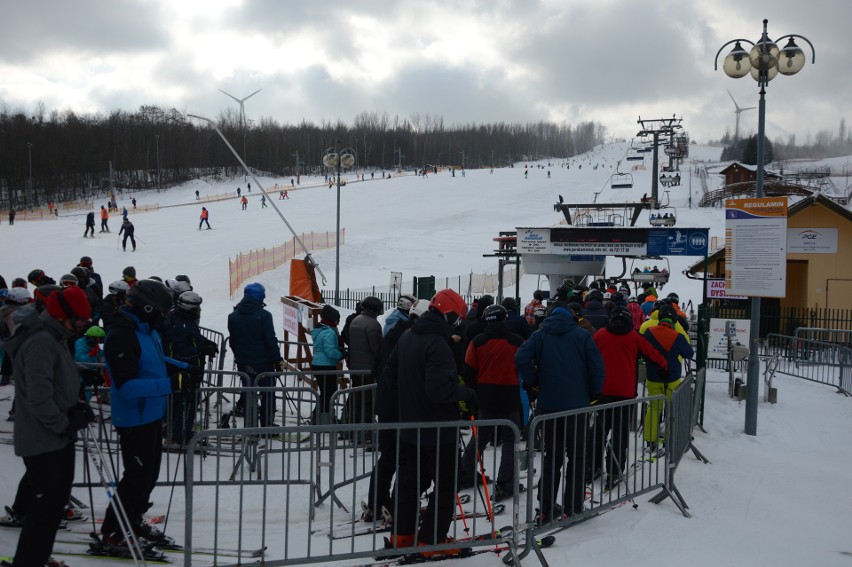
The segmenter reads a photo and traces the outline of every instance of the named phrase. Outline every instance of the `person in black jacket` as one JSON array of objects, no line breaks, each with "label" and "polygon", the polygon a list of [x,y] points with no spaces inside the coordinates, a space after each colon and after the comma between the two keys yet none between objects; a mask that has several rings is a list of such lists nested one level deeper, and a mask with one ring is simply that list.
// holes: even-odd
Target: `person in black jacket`
[{"label": "person in black jacket", "polygon": [[506,325],[510,332],[514,333],[520,336],[525,340],[532,334],[533,329],[528,323],[526,318],[519,313],[519,307],[515,298],[507,297],[500,303],[506,309]]},{"label": "person in black jacket", "polygon": [[609,319],[609,311],[603,306],[603,293],[599,290],[595,289],[588,292],[585,298],[585,306],[582,312],[582,317],[588,321],[597,330],[607,326]]},{"label": "person in black jacket", "polygon": [[136,243],[134,235],[135,228],[131,221],[130,221],[125,217],[120,229],[119,234],[120,236],[124,232],[124,237],[122,243],[122,247],[125,252],[126,250],[127,239],[130,239],[132,246],[132,250],[135,251],[136,247]]},{"label": "person in black jacket", "polygon": [[[206,358],[215,356],[219,350],[216,343],[204,337],[201,333],[199,326],[202,298],[193,291],[185,291],[179,297],[175,308],[170,313],[165,322],[162,335],[164,352],[167,356],[201,369],[205,367]],[[168,376],[180,388],[173,393],[171,398],[169,427],[167,431],[167,444],[184,447],[192,437],[195,418],[195,403],[197,392],[191,387],[192,381],[186,370],[171,366],[167,366]],[[188,380],[189,384],[185,387],[184,382]]]},{"label": "person in black jacket", "polygon": [[[383,338],[379,348],[377,382],[377,389],[374,410],[380,423],[398,423],[399,419],[398,390],[383,376],[388,360],[399,339],[428,308],[429,301],[419,299],[412,305],[407,318],[402,319],[393,326]],[[394,430],[379,430],[378,435],[378,448],[380,455],[373,469],[370,482],[368,500],[362,516],[363,521],[374,521],[385,508],[391,514],[393,510],[391,491],[391,487],[397,464],[396,437]]]},{"label": "person in black jacket", "polygon": [[84,238],[88,236],[91,230],[91,237],[94,238],[95,220],[95,213],[91,210],[86,217],[86,229],[84,233]]},{"label": "person in black jacket", "polygon": [[[453,290],[446,289],[438,292],[431,300],[429,310],[416,320],[410,331],[403,334],[389,357],[384,377],[398,392],[399,415],[402,422],[432,422],[457,420],[459,415],[458,401],[475,403],[476,393],[458,382],[458,373],[449,343],[452,324],[467,313],[467,307],[463,299]],[[456,428],[401,429],[399,443],[398,499],[390,543],[395,548],[413,546],[416,527],[420,519],[419,541],[426,544],[442,543],[446,541],[453,514],[457,460],[458,432]],[[422,482],[435,484],[425,513],[420,514],[420,487],[417,482],[418,474]]]}]

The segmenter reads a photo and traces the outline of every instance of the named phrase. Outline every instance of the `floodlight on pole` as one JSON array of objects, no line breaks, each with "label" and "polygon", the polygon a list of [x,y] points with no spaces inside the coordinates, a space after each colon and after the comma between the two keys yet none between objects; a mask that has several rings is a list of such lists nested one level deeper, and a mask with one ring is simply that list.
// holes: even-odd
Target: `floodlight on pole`
[{"label": "floodlight on pole", "polygon": [[336,170],[336,235],[335,258],[335,277],[334,304],[340,307],[340,208],[341,169],[351,169],[355,164],[355,151],[351,148],[340,148],[340,142],[338,141],[336,146],[331,147],[326,150],[322,158],[323,166]]},{"label": "floodlight on pole", "polygon": [[[758,198],[764,197],[765,123],[765,89],[769,82],[779,74],[790,75],[798,73],[804,66],[806,59],[803,52],[796,44],[794,38],[799,38],[808,43],[812,52],[812,63],[815,63],[815,51],[812,43],[804,36],[793,34],[782,36],[778,40],[789,39],[784,49],[779,49],[776,43],[770,39],[767,32],[768,20],[764,18],[762,35],[756,43],[745,39],[736,39],[726,42],[716,53],[713,69],[718,70],[719,55],[726,46],[734,44],[732,51],[723,59],[723,70],[729,77],[740,78],[749,74],[758,82],[759,90],[757,154],[755,193]],[[750,354],[748,358],[745,427],[745,434],[756,435],[760,372],[759,352],[761,297],[752,297],[749,345]],[[752,48],[747,52],[742,46],[744,42]]]}]

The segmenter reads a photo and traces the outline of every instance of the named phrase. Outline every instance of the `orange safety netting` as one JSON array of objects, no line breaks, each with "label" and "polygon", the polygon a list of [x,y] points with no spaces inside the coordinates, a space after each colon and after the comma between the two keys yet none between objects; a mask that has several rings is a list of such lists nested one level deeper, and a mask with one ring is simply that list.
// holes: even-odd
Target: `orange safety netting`
[{"label": "orange safety netting", "polygon": [[[245,281],[262,273],[276,268],[304,253],[297,243],[295,237],[287,242],[274,248],[251,251],[247,253],[240,253],[235,260],[229,260],[229,293],[232,298],[234,293]],[[336,245],[334,232],[326,232],[318,233],[312,232],[300,234],[300,238],[308,250],[312,251],[332,248]],[[340,245],[345,244],[345,228],[341,228],[340,235]]]}]

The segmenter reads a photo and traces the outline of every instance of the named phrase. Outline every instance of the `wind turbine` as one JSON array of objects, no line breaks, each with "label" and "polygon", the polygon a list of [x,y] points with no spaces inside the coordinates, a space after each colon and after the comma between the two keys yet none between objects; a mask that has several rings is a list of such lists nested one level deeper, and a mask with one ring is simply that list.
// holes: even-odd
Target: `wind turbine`
[{"label": "wind turbine", "polygon": [[245,129],[246,121],[244,107],[244,102],[262,90],[260,89],[241,99],[238,98],[220,89],[216,89],[228,96],[234,100],[239,104],[240,108],[240,122],[241,128]]},{"label": "wind turbine", "polygon": [[740,114],[747,110],[755,109],[757,107],[749,107],[743,108],[739,107],[732,94],[728,91],[727,91],[735,106],[736,122],[735,131],[735,135],[734,139],[735,141],[739,139],[739,128]]}]

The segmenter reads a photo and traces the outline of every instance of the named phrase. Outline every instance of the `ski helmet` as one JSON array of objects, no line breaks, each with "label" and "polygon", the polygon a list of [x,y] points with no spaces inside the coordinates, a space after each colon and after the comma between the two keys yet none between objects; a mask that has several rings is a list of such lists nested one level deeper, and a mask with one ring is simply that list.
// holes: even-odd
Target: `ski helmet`
[{"label": "ski helmet", "polygon": [[83,286],[87,285],[90,278],[89,273],[87,269],[81,266],[77,266],[72,269],[70,273],[76,277],[79,285]]},{"label": "ski helmet", "polygon": [[29,282],[33,284],[34,286],[38,286],[45,283],[43,280],[46,276],[44,271],[40,269],[34,269],[29,273],[27,278]]},{"label": "ski helmet", "polygon": [[82,256],[79,261],[78,265],[84,267],[92,267],[93,262],[91,257],[87,256]]},{"label": "ski helmet", "polygon": [[135,279],[136,277],[136,271],[135,267],[131,266],[128,266],[123,270],[122,275],[125,280],[131,279]]},{"label": "ski helmet", "polygon": [[428,309],[429,305],[429,301],[422,299],[418,299],[412,307],[409,313],[409,318],[413,318],[422,316]]},{"label": "ski helmet", "polygon": [[499,304],[492,304],[485,309],[483,313],[483,318],[487,323],[491,323],[496,322],[505,321],[507,314],[506,308]]},{"label": "ski helmet", "polygon": [[166,287],[173,293],[178,296],[187,291],[192,291],[192,286],[185,282],[172,279],[167,279],[165,282]]},{"label": "ski helmet", "polygon": [[662,305],[659,310],[658,317],[659,321],[665,318],[671,319],[673,321],[677,321],[677,314],[674,308],[670,305]]},{"label": "ski helmet", "polygon": [[604,297],[603,293],[598,289],[591,289],[586,295],[585,299],[589,301],[596,300],[603,301]]},{"label": "ski helmet", "polygon": [[361,301],[362,311],[366,311],[371,313],[377,316],[383,314],[384,310],[384,306],[381,300],[374,296],[368,296]]},{"label": "ski helmet", "polygon": [[151,315],[157,313],[164,316],[171,309],[172,303],[172,296],[164,284],[151,279],[145,279],[137,282],[127,293],[127,300],[130,305],[136,309],[139,314]]},{"label": "ski helmet", "polygon": [[122,280],[116,280],[109,284],[108,289],[109,293],[114,295],[125,294],[129,291],[130,287],[126,281]]},{"label": "ski helmet", "polygon": [[511,311],[512,312],[518,312],[518,305],[516,300],[512,297],[507,297],[502,300],[501,305],[505,308],[507,312]]},{"label": "ski helmet", "polygon": [[86,331],[85,336],[91,338],[104,339],[106,335],[104,329],[99,326],[93,325]]},{"label": "ski helmet", "polygon": [[180,274],[174,277],[175,280],[180,281],[186,282],[186,283],[191,285],[191,283],[190,278],[186,275]]},{"label": "ski helmet", "polygon": [[481,317],[489,306],[494,304],[494,296],[487,294],[485,294],[478,299],[477,304],[477,316]]},{"label": "ski helmet", "polygon": [[679,304],[679,297],[677,293],[673,292],[672,292],[668,294],[667,298],[671,300],[671,302],[675,304]]},{"label": "ski helmet", "polygon": [[254,299],[260,302],[263,302],[265,298],[265,289],[263,285],[259,283],[252,283],[245,286],[244,291],[244,296]]},{"label": "ski helmet", "polygon": [[61,277],[59,282],[62,287],[66,287],[77,286],[79,282],[77,277],[72,274],[66,274]]},{"label": "ski helmet", "polygon": [[30,303],[31,299],[27,290],[23,288],[11,288],[7,290],[4,289],[5,295],[5,305],[22,305]]},{"label": "ski helmet", "polygon": [[467,313],[467,306],[463,299],[458,293],[451,289],[444,289],[437,292],[430,301],[429,307],[434,309],[445,316],[450,313],[455,314],[457,318],[461,319],[465,317]]},{"label": "ski helmet", "polygon": [[417,300],[414,296],[406,294],[399,297],[397,304],[397,309],[409,311]]},{"label": "ski helmet", "polygon": [[616,323],[620,321],[632,325],[633,321],[632,315],[628,309],[624,307],[619,307],[614,308],[609,317],[609,321],[612,323]]},{"label": "ski helmet", "polygon": [[177,307],[185,311],[194,311],[199,309],[202,302],[202,299],[200,295],[193,291],[189,290],[181,293],[176,301]]}]

